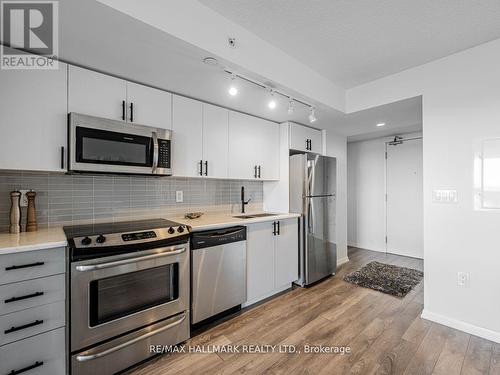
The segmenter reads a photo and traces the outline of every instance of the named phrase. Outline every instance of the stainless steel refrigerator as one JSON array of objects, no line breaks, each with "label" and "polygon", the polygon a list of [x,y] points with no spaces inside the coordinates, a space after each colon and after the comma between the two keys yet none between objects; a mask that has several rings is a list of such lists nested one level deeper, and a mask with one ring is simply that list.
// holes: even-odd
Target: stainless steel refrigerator
[{"label": "stainless steel refrigerator", "polygon": [[300,224],[300,244],[299,248],[300,254],[300,278],[297,283],[302,286],[307,286],[326,277],[336,273],[337,256],[336,251],[335,205],[336,183],[336,159],[313,154],[296,154],[290,156],[290,212],[301,213]]}]

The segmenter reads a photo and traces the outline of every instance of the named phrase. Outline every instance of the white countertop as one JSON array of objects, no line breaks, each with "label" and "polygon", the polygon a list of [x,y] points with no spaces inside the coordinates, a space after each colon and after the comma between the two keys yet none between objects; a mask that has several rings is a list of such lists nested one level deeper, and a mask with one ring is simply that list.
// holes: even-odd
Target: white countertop
[{"label": "white countertop", "polygon": [[65,247],[67,244],[66,237],[61,226],[48,229],[40,229],[35,232],[22,232],[18,234],[2,233],[0,235],[0,255],[11,253],[36,250],[59,247]]},{"label": "white countertop", "polygon": [[[18,252],[29,251],[51,248],[64,247],[68,244],[62,227],[54,227],[49,229],[40,229],[35,232],[23,232],[18,234],[0,233],[0,255]],[[183,217],[171,217],[167,219],[191,226],[193,231],[207,230],[221,228],[238,225],[245,225],[262,222],[301,217],[299,214],[287,213],[276,213],[271,216],[243,219],[234,217],[234,215],[243,215],[241,214],[219,213],[208,213],[197,219],[186,219]],[[246,213],[250,215],[253,213]]]},{"label": "white countertop", "polygon": [[[197,219],[187,219],[183,217],[173,217],[167,219],[191,226],[194,232],[203,230],[207,230],[221,228],[238,225],[245,225],[262,222],[287,219],[300,217],[300,214],[290,213],[277,213],[270,216],[243,219],[234,217],[236,215],[243,215],[245,214],[213,213],[207,213]],[[247,215],[251,215],[253,213],[247,213]]]}]

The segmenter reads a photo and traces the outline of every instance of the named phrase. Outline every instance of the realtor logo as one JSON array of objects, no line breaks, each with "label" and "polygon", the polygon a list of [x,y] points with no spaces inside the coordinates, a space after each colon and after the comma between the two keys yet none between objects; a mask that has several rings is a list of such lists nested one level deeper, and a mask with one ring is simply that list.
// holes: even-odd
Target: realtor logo
[{"label": "realtor logo", "polygon": [[1,6],[1,40],[3,44],[1,48],[1,69],[57,69],[58,45],[58,1],[23,1],[5,0],[0,2]]}]

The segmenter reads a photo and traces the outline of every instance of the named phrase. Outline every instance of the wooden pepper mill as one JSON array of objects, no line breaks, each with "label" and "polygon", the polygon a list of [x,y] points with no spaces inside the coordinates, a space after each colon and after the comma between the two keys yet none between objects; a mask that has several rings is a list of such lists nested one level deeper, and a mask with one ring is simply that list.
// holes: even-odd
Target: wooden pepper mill
[{"label": "wooden pepper mill", "polygon": [[27,212],[26,231],[28,232],[32,232],[37,231],[36,211],[35,206],[35,202],[36,192],[32,191],[28,191],[26,195],[28,202]]},{"label": "wooden pepper mill", "polygon": [[22,194],[18,191],[12,191],[10,194],[11,203],[10,216],[10,222],[9,233],[20,233],[21,229],[20,223],[21,219],[20,198]]}]

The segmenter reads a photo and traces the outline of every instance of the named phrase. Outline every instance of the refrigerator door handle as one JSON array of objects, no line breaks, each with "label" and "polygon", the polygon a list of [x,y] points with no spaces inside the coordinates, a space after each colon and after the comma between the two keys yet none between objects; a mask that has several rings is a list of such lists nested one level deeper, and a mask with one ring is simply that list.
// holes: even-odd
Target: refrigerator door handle
[{"label": "refrigerator door handle", "polygon": [[308,234],[312,234],[314,233],[313,212],[313,200],[311,199],[307,199],[307,224]]}]

